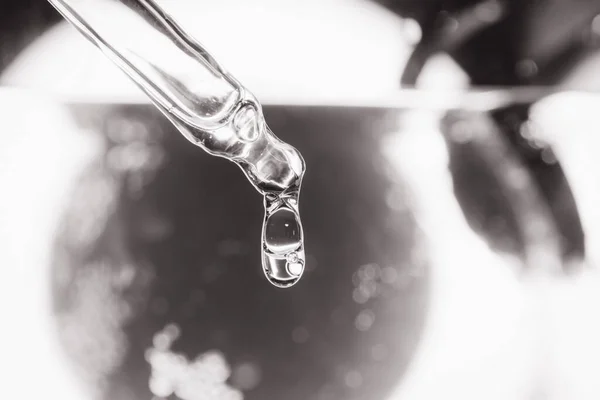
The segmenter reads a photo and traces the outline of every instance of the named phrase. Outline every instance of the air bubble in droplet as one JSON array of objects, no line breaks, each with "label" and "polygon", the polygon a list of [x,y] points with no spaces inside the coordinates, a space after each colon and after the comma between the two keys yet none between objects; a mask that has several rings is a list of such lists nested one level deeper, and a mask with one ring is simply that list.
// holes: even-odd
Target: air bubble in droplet
[{"label": "air bubble in droplet", "polygon": [[245,105],[236,114],[233,121],[233,125],[238,136],[238,137],[247,142],[254,142],[258,137],[260,132],[258,122],[256,109],[250,105]]},{"label": "air bubble in droplet", "polygon": [[297,263],[299,259],[298,256],[299,255],[295,252],[291,252],[286,255],[286,260],[290,263]]},{"label": "air bubble in droplet", "polygon": [[360,312],[357,316],[355,320],[355,327],[360,331],[364,332],[369,330],[372,326],[374,322],[375,318],[375,314],[371,310],[367,309]]},{"label": "air bubble in droplet", "polygon": [[294,276],[298,277],[302,274],[303,270],[303,264],[299,262],[294,263],[290,263],[288,262],[287,268],[289,273]]}]

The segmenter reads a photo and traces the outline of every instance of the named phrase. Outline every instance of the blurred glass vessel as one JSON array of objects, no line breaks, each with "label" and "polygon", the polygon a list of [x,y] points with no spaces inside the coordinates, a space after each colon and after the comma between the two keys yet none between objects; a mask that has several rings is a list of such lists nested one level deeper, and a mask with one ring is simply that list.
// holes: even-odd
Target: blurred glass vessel
[{"label": "blurred glass vessel", "polygon": [[[112,292],[119,307],[134,311],[119,327],[129,346],[103,394],[108,399],[146,398],[161,391],[148,384],[146,349],[165,325],[175,323],[181,333],[171,349],[176,359],[180,353],[190,359],[218,349],[231,367],[231,385],[243,391],[245,399],[279,398],[304,399],[386,399],[398,386],[422,339],[439,331],[424,330],[426,319],[444,301],[429,289],[433,284],[458,286],[472,304],[472,292],[478,293],[494,255],[481,256],[469,230],[461,224],[461,210],[450,207],[455,192],[463,207],[464,216],[499,254],[508,254],[521,261],[524,270],[544,274],[578,251],[561,255],[561,240],[577,241],[577,237],[561,238],[549,204],[532,182],[528,171],[501,138],[490,114],[509,105],[524,105],[538,98],[538,93],[466,93],[464,101],[422,101],[431,96],[411,92],[412,107],[402,102],[357,107],[329,106],[267,105],[265,111],[276,127],[295,140],[309,162],[321,173],[307,176],[304,189],[309,267],[307,276],[295,287],[284,292],[261,290],[262,279],[246,264],[258,256],[252,227],[261,219],[246,200],[251,191],[234,169],[219,168],[219,159],[199,156],[173,133],[175,129],[148,104],[70,104],[70,108],[84,130],[98,134],[107,144],[104,156],[90,164],[68,211],[57,243],[54,270],[55,276],[72,276],[71,280],[56,280],[54,288],[58,315],[77,320],[78,331],[83,333],[88,325],[76,304],[89,304],[91,298]],[[130,151],[162,155],[163,163],[129,167]],[[112,200],[95,212],[85,193],[98,193],[97,188],[105,188],[102,194]],[[446,140],[453,180],[437,174],[447,168],[437,146]],[[249,366],[261,376],[258,383],[246,386],[239,373]],[[98,236],[83,235],[79,227],[93,222],[103,221]],[[446,268],[429,264],[446,247]],[[224,179],[230,182],[222,198],[212,195]],[[504,315],[489,316],[488,324],[503,323]],[[96,346],[103,342],[102,335],[96,333],[88,340]],[[117,313],[106,300],[101,313]],[[136,276],[123,284],[121,276]],[[91,356],[79,353],[84,364]],[[507,267],[500,262],[489,269]],[[484,202],[464,202],[483,197]],[[65,346],[77,353],[74,343]],[[139,175],[145,185],[136,186]],[[78,294],[78,287],[91,288]],[[95,271],[89,278],[84,271]]]},{"label": "blurred glass vessel", "polygon": [[[471,319],[469,306],[486,307],[487,293],[498,294],[499,305],[520,306],[498,290],[497,274],[507,266],[481,251],[486,249],[461,222],[460,209],[454,208],[454,190],[459,200],[484,197],[486,202],[463,203],[465,216],[499,253],[508,253],[534,269],[540,247],[554,260],[561,258],[556,225],[547,206],[528,214],[530,205],[544,203],[539,191],[527,187],[516,196],[513,183],[528,184],[526,169],[511,156],[498,158],[508,147],[494,139],[496,130],[490,122],[490,111],[477,111],[491,95],[466,94],[473,101],[439,104],[410,92],[410,100],[350,107],[271,105],[264,109],[273,124],[295,140],[310,164],[322,173],[307,176],[304,189],[309,272],[297,286],[285,291],[264,290],[263,274],[247,265],[261,256],[255,244],[255,227],[262,217],[248,200],[253,191],[236,169],[216,157],[200,157],[151,104],[69,103],[79,136],[94,137],[98,152],[77,173],[74,189],[63,206],[59,233],[54,239],[51,263],[54,316],[64,348],[102,399],[145,399],[171,390],[155,382],[167,376],[186,376],[187,368],[213,366],[219,371],[209,382],[226,383],[243,392],[244,400],[285,397],[292,399],[386,399],[401,382],[425,336],[444,334],[444,330],[424,329],[431,312],[459,318],[461,325],[450,321],[456,338],[478,336],[482,317]],[[511,332],[511,323],[500,306],[486,318],[486,331]],[[491,110],[529,100],[501,94]],[[487,378],[508,394],[513,376]],[[444,138],[448,144],[453,180],[446,176],[445,153],[439,151]],[[457,302],[442,295],[449,286],[462,295]],[[174,363],[165,369],[152,354],[165,355]],[[471,374],[460,375],[461,387],[473,387]],[[49,124],[32,137],[63,129]],[[452,315],[439,305],[457,305]],[[34,170],[36,179],[46,176],[46,171]],[[42,212],[48,203],[46,196],[39,201]],[[165,350],[164,332],[173,346]],[[443,360],[448,367],[450,372],[456,360]],[[58,147],[73,148],[65,138]],[[29,159],[21,157],[20,172]],[[546,263],[539,264],[538,272],[545,272]],[[536,383],[529,375],[518,379]],[[413,195],[416,188],[426,195]],[[220,189],[225,196],[213,196]]]},{"label": "blurred glass vessel", "polygon": [[[569,183],[560,178],[560,165],[543,139],[545,131],[569,135],[585,131],[575,118],[541,129],[528,115],[529,105],[552,93],[531,89],[464,93],[457,97],[406,91],[385,99],[303,103],[276,103],[264,108],[273,127],[288,140],[293,140],[318,173],[306,177],[303,202],[309,252],[306,277],[295,287],[285,291],[263,290],[266,284],[258,270],[247,266],[261,257],[255,244],[255,227],[262,218],[249,201],[252,191],[236,169],[214,158],[200,156],[149,103],[128,104],[112,98],[68,104],[79,129],[102,144],[86,168],[68,172],[79,177],[61,216],[61,230],[53,241],[52,267],[53,313],[64,348],[99,398],[131,400],[174,395],[183,400],[199,396],[208,385],[218,399],[228,392],[246,399],[428,399],[441,397],[527,399],[553,390],[546,367],[555,342],[547,337],[559,327],[584,326],[574,337],[583,344],[581,332],[595,338],[589,325],[532,320],[518,294],[533,292],[514,277],[542,276],[566,266],[583,252],[577,214],[569,197]],[[35,141],[23,149],[18,176],[38,187],[38,193],[58,185],[56,180],[45,180],[51,170],[67,175],[66,168],[26,169],[41,138],[64,131],[63,126],[46,118],[36,121]],[[596,371],[580,361],[598,357],[586,347],[583,358],[562,363],[565,378],[577,375],[580,383]],[[73,155],[68,137],[52,147],[34,153],[37,163]],[[421,396],[392,396],[396,387],[420,385],[414,374],[421,366]],[[30,225],[38,227],[35,196],[21,196]],[[581,103],[569,100],[556,104],[551,113],[565,117],[564,109],[582,113]],[[9,244],[24,224],[17,216],[6,229]],[[22,238],[23,258],[35,253],[28,232]],[[39,208],[49,214],[47,192],[38,201]],[[22,131],[8,125],[1,130],[20,138]],[[524,345],[518,329],[523,330],[535,345]],[[462,222],[470,221],[472,230],[487,238],[487,244]],[[597,126],[593,111],[585,126]],[[547,296],[560,304],[566,296]],[[197,385],[180,386],[185,377]],[[597,169],[583,168],[580,178]],[[296,232],[282,232],[294,242]],[[540,356],[545,368],[536,370]],[[508,271],[517,264],[517,275]],[[595,101],[587,109],[598,109]]]}]

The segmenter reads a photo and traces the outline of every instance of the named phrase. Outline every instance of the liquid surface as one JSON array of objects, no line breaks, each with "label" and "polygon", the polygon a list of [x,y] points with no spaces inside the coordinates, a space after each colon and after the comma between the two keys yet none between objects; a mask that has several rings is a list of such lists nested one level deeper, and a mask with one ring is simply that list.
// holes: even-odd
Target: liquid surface
[{"label": "liquid surface", "polygon": [[266,125],[260,104],[236,79],[225,71],[200,43],[186,33],[180,25],[154,0],[50,0],[51,4],[88,39],[128,75],[188,140],[211,154],[233,161],[239,166],[256,189],[264,196],[265,216],[262,232],[262,261],[265,274],[271,283],[279,287],[289,287],[296,283],[302,275],[305,260],[302,228],[299,215],[298,204],[301,183],[305,168],[304,160],[296,149],[277,138]]}]

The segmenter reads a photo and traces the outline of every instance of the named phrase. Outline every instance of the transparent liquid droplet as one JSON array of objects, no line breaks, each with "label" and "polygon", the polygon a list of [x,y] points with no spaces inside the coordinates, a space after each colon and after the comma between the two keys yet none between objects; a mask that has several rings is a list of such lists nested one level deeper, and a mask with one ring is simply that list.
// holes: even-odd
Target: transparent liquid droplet
[{"label": "transparent liquid droplet", "polygon": [[262,249],[263,270],[268,280],[275,286],[285,288],[296,284],[303,274],[305,262],[305,256],[303,238],[303,231],[298,210],[298,191],[291,194],[286,194],[279,196],[265,195],[265,217],[263,226]]}]

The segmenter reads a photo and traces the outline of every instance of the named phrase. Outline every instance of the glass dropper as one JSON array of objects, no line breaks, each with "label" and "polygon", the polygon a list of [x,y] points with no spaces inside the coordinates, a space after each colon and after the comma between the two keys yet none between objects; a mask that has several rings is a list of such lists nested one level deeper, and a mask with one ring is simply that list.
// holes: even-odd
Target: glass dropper
[{"label": "glass dropper", "polygon": [[300,188],[305,169],[305,163],[300,153],[293,147],[277,138],[266,124],[261,107],[257,99],[217,62],[197,40],[190,36],[156,0],[48,0],[52,5],[77,29],[130,77],[187,139],[211,154],[228,159],[239,166],[256,189],[264,196],[265,216],[262,233],[263,270],[270,282],[279,287],[288,287],[296,283],[304,270],[304,246],[298,206]]}]

